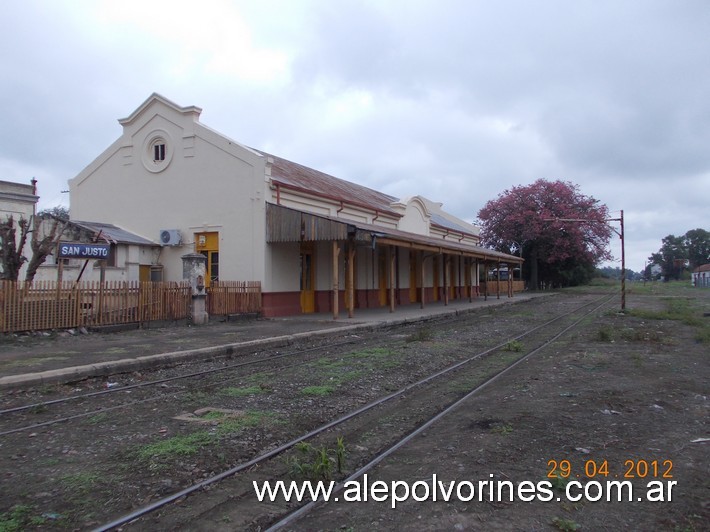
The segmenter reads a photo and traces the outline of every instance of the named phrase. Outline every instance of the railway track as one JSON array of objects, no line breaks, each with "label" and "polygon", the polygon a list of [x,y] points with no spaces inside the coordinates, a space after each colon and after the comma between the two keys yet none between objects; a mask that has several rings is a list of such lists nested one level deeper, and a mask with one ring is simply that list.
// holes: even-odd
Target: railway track
[{"label": "railway track", "polygon": [[[68,395],[64,397],[12,406],[0,410],[0,438],[15,433],[34,430],[60,423],[65,423],[118,410],[171,399],[178,395],[194,391],[196,389],[211,389],[260,372],[277,371],[306,364],[314,358],[332,352],[337,352],[346,346],[363,343],[361,339],[351,339],[264,356],[260,353],[239,357],[248,359],[196,371],[191,371],[161,378],[124,385],[95,391]],[[169,384],[179,382],[180,388],[165,392]],[[289,358],[299,358],[296,362],[285,364],[280,362]],[[25,425],[21,423],[30,416],[33,421]],[[49,412],[51,408],[64,408],[64,410]],[[136,398],[136,392],[144,396]],[[38,417],[48,417],[44,420],[38,420]],[[32,415],[26,416],[29,411]]]},{"label": "railway track", "polygon": [[[605,296],[566,310],[555,316],[510,336],[492,346],[482,349],[464,344],[458,345],[459,355],[455,361],[385,394],[379,393],[370,401],[295,437],[274,445],[268,450],[159,499],[97,527],[97,531],[134,526],[176,530],[184,523],[207,518],[215,513],[215,508],[229,509],[229,515],[237,515],[230,525],[236,528],[261,528],[272,525],[275,529],[289,525],[312,508],[313,503],[295,510],[283,500],[281,504],[270,503],[270,518],[259,514],[264,510],[255,504],[239,504],[254,498],[251,480],[288,478],[290,465],[297,461],[300,452],[297,448],[325,449],[336,440],[348,443],[348,463],[356,470],[349,475],[340,474],[341,484],[358,477],[482,389],[556,340],[602,309],[611,301],[611,297]],[[178,506],[170,505],[176,501],[182,501]],[[283,455],[285,459],[274,459]]]}]

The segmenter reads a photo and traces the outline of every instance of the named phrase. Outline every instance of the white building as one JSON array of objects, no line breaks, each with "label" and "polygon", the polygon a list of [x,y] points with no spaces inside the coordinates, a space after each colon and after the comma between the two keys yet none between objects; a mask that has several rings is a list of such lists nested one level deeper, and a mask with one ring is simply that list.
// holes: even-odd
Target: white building
[{"label": "white building", "polygon": [[475,296],[483,268],[504,263],[519,264],[521,259],[479,247],[479,228],[445,212],[440,204],[419,196],[399,199],[243,145],[200,123],[201,108],[180,106],[154,93],[133,114],[119,121],[124,133],[70,182],[72,219],[107,223],[161,245],[161,252],[150,257],[152,268],[162,269],[164,281],[182,279],[182,255],[195,252],[206,255],[209,279],[261,281],[265,316],[381,306]]},{"label": "white building", "polygon": [[705,264],[698,267],[693,271],[692,276],[692,286],[697,287],[710,287],[710,264]]}]

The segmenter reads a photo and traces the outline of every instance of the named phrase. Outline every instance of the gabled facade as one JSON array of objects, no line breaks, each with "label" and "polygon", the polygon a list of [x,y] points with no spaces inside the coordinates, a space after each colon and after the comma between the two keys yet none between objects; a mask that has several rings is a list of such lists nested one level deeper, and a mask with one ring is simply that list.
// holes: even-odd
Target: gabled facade
[{"label": "gabled facade", "polygon": [[153,266],[162,267],[164,281],[182,279],[181,255],[197,252],[208,257],[208,280],[254,280],[262,283],[264,314],[270,316],[348,308],[351,314],[355,308],[413,303],[452,297],[474,297],[483,266],[502,262],[519,263],[520,259],[479,247],[478,228],[445,212],[440,204],[419,196],[399,199],[243,145],[207,127],[199,121],[199,107],[181,107],[155,93],[130,116],[119,121],[124,134],[70,182],[72,219],[107,222],[163,244]]}]

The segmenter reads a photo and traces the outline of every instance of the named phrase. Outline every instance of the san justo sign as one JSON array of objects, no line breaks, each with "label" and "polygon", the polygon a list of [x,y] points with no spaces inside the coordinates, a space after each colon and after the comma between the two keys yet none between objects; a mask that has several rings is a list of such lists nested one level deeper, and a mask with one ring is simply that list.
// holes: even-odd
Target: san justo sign
[{"label": "san justo sign", "polygon": [[59,244],[59,258],[99,259],[100,260],[104,260],[108,258],[110,248],[110,244],[98,244],[70,243],[63,242]]}]

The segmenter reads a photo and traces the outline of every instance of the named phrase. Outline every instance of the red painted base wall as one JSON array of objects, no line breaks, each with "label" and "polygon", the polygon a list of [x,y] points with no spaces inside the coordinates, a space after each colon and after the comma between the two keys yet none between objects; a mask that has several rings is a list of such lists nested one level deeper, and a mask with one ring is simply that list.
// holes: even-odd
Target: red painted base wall
[{"label": "red painted base wall", "polygon": [[[262,294],[262,316],[267,317],[274,317],[296,315],[301,314],[300,292],[271,292]],[[389,289],[387,293],[387,301],[385,305],[380,305],[380,295],[379,290],[355,290],[355,309],[377,308],[389,306]],[[317,291],[315,295],[315,313],[332,313],[332,291]],[[408,288],[395,291],[395,306],[420,305],[419,301],[411,302]],[[347,312],[345,305],[345,290],[339,291],[338,304],[339,313]],[[425,288],[425,305],[434,301],[434,288]],[[460,298],[465,299],[465,289],[461,288],[456,294],[461,294]],[[443,301],[443,289],[440,287],[438,301]],[[419,298],[419,290],[416,297]]]}]

